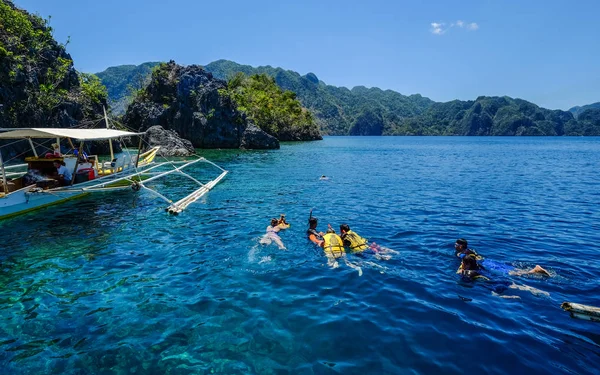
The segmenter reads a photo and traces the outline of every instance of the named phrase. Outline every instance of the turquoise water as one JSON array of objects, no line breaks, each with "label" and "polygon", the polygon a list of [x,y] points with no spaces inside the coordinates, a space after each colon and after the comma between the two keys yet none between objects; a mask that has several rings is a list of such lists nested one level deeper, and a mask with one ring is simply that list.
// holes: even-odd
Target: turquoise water
[{"label": "turquoise water", "polygon": [[[324,141],[283,145],[280,151],[202,151],[204,155],[231,172],[213,191],[176,218],[166,215],[164,202],[144,192],[95,195],[0,223],[0,365],[3,374],[190,374],[374,374],[551,373],[594,374],[600,362],[600,324],[572,319],[559,307],[564,300],[599,306],[600,242],[599,138],[335,137],[327,137]],[[521,297],[510,300],[493,295],[487,283],[466,283],[457,279],[453,243],[460,236],[487,258],[526,268],[540,263],[555,276],[551,278],[515,277],[513,281],[549,292],[549,297],[511,288],[502,294]],[[330,270],[322,253],[304,238],[309,209],[320,219],[319,230],[345,222],[360,234],[401,253],[388,261],[350,257],[353,262],[362,262],[363,275],[344,265]],[[285,212],[292,227],[280,235],[288,250],[258,244],[270,218]],[[178,197],[186,193],[181,178],[155,186]],[[330,180],[318,180],[324,173]]]}]

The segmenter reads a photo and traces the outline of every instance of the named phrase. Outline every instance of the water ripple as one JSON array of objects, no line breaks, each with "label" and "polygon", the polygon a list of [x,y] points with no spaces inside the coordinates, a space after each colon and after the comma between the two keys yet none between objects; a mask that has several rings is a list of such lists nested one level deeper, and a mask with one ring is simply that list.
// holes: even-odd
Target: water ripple
[{"label": "water ripple", "polygon": [[[552,373],[593,374],[600,358],[600,336],[593,323],[572,319],[558,307],[565,300],[598,306],[600,214],[595,208],[600,184],[596,166],[600,153],[598,138],[407,138],[335,137],[312,143],[284,144],[280,151],[201,150],[203,155],[230,170],[231,174],[202,200],[177,217],[165,216],[163,202],[146,193],[93,196],[1,222],[3,250],[0,255],[0,364],[6,374],[44,373],[77,374],[81,373],[372,374]],[[525,268],[541,263],[555,276],[549,279],[522,277],[511,281],[548,292],[550,296],[536,296],[524,290],[510,289],[503,293],[520,299],[499,298],[486,283],[465,283],[457,280],[453,243],[458,236],[468,238],[470,245],[488,258]],[[320,229],[346,222],[367,239],[401,252],[388,261],[348,256],[363,269],[362,276],[342,262],[337,270],[328,268],[323,253],[304,238],[310,208],[320,220]],[[287,250],[259,243],[270,218],[285,212],[292,226],[280,234]],[[155,185],[182,197],[186,192],[179,180]],[[323,173],[331,178],[320,182]]]}]

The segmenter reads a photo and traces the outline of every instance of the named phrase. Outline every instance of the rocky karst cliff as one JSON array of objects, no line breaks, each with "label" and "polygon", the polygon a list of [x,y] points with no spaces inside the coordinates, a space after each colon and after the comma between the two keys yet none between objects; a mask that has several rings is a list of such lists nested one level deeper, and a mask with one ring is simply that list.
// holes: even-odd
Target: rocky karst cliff
[{"label": "rocky karst cliff", "polygon": [[[46,20],[16,8],[12,2],[7,0],[0,0],[0,128],[27,127],[70,127],[102,117],[102,106],[106,104],[107,95],[104,87],[94,75],[80,74],[74,69],[71,57],[65,50],[65,46],[58,43],[52,38],[52,31]],[[20,153],[30,146],[17,144],[3,149],[4,153],[11,155]]]},{"label": "rocky karst cliff", "polygon": [[166,129],[176,131],[181,137],[190,141],[196,148],[279,148],[279,141],[253,125],[243,113],[237,110],[236,105],[225,92],[227,88],[226,82],[215,78],[198,65],[183,67],[172,61],[160,65],[153,71],[151,81],[145,89],[140,91],[126,112],[123,121],[128,127],[144,131],[154,125],[160,125]]}]

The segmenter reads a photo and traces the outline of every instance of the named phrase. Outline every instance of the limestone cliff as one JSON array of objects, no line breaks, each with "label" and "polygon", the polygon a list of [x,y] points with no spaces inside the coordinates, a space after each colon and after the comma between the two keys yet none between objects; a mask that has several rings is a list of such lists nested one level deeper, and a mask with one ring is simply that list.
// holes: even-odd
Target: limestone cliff
[{"label": "limestone cliff", "polygon": [[[106,104],[106,90],[95,76],[87,74],[80,74],[74,69],[71,57],[66,51],[65,46],[58,43],[53,39],[52,30],[46,20],[15,7],[11,1],[0,0],[0,128],[29,127],[72,127],[83,122],[95,120],[102,117],[102,106]],[[22,153],[29,146],[24,143],[11,146],[2,150],[8,157]]]},{"label": "limestone cliff", "polygon": [[154,125],[161,125],[163,128],[176,131],[179,136],[192,142],[193,146],[199,148],[279,148],[279,142],[275,138],[252,126],[252,124],[224,92],[227,88],[226,82],[215,78],[198,65],[183,67],[171,61],[160,65],[153,71],[151,80],[147,87],[141,91],[128,108],[123,120],[128,127],[144,131]]}]

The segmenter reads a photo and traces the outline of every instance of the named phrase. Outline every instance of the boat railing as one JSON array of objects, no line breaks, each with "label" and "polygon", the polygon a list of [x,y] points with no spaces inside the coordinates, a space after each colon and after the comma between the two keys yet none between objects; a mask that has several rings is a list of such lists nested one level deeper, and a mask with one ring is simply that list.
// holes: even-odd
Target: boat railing
[{"label": "boat railing", "polygon": [[26,163],[22,163],[24,164],[9,165],[5,165],[4,168],[6,170],[21,168],[26,167],[29,165]]},{"label": "boat railing", "polygon": [[[27,173],[27,170],[28,164],[24,163],[25,164],[8,165],[4,166],[5,174],[7,178],[18,177],[23,175]],[[14,171],[18,169],[22,169],[23,170],[16,171]]]}]

